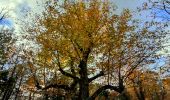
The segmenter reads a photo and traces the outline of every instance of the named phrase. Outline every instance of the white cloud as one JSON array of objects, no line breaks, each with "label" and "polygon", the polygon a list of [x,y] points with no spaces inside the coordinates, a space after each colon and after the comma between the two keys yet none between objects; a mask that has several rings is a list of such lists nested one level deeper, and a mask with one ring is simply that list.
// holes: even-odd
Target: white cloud
[{"label": "white cloud", "polygon": [[[36,11],[39,10],[41,9],[38,9],[36,5],[37,5],[37,1],[40,3],[47,1],[45,0],[0,0],[0,3],[1,7],[6,7],[10,9],[11,9],[11,16],[15,17],[19,17],[23,8],[29,7],[34,8],[32,9]],[[146,0],[127,0],[129,1],[125,0],[111,0],[111,2],[114,2],[112,3],[118,5],[118,11],[121,11],[123,7],[124,8],[127,8],[132,9],[136,8],[136,7],[141,5],[141,1],[142,2]]]}]

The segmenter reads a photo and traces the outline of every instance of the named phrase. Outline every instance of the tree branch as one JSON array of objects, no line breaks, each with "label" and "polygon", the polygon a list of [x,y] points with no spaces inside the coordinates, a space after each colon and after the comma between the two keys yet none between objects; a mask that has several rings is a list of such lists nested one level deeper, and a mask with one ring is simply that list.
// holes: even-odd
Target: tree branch
[{"label": "tree branch", "polygon": [[57,84],[51,84],[42,89],[43,90],[45,90],[51,88],[60,88],[66,90],[74,90],[74,89],[78,82],[78,80],[74,80],[72,84],[70,86],[68,85],[60,85],[56,83]]},{"label": "tree branch", "polygon": [[62,74],[68,77],[70,77],[74,79],[78,80],[79,78],[69,73],[68,73],[65,71],[60,67],[59,70]]},{"label": "tree branch", "polygon": [[61,85],[55,84],[51,84],[42,89],[43,90],[45,90],[51,88],[60,88],[66,90],[70,90],[70,87],[67,85]]},{"label": "tree branch", "polygon": [[89,78],[88,82],[90,83],[91,82],[99,77],[103,76],[104,75],[103,71],[99,71],[101,72],[96,75],[90,78]]},{"label": "tree branch", "polygon": [[163,1],[163,8],[167,14],[168,13],[170,16],[170,11],[168,11],[168,9],[166,8],[168,8],[165,3],[170,4],[170,2],[168,1]]},{"label": "tree branch", "polygon": [[32,73],[33,73],[33,78],[35,83],[35,87],[38,89],[42,89],[42,85],[41,87],[39,81],[37,78],[35,74],[35,73],[32,72],[32,69],[31,72]]},{"label": "tree branch", "polygon": [[6,18],[7,16],[8,18],[8,10],[7,12],[6,8],[2,8],[0,11],[0,16],[1,14],[0,19],[0,21]]},{"label": "tree branch", "polygon": [[79,78],[69,73],[68,73],[61,68],[60,59],[59,58],[59,54],[57,52],[57,57],[58,61],[59,71],[64,75],[68,77],[70,77],[76,80],[80,79]]},{"label": "tree branch", "polygon": [[100,88],[95,92],[94,92],[92,96],[88,98],[90,99],[87,100],[95,100],[96,97],[103,91],[107,89],[110,89],[120,93],[121,92],[119,88],[117,87],[119,86],[106,85],[104,86],[103,86]]}]

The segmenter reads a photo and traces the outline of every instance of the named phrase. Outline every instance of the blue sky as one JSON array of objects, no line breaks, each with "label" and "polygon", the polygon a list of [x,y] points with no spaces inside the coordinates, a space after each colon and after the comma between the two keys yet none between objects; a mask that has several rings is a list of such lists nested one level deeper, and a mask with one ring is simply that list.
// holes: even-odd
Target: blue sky
[{"label": "blue sky", "polygon": [[13,21],[10,19],[2,19],[4,20],[0,20],[0,25],[6,25],[11,27],[12,25],[13,27]]},{"label": "blue sky", "polygon": [[[0,0],[0,8],[3,8],[4,7],[9,9],[10,10],[9,14],[11,15],[10,19],[11,17],[10,24],[12,21],[13,23],[16,18],[17,18],[21,19],[19,18],[22,17],[22,15],[21,17],[22,13],[29,9],[31,9],[35,11],[36,12],[42,12],[39,10],[43,9],[37,6],[37,1],[40,3],[47,1],[47,0]],[[113,4],[117,5],[118,9],[117,8],[117,13],[120,13],[123,8],[128,8],[133,11],[135,11],[136,8],[143,5],[141,4],[146,1],[148,0],[111,0],[109,1],[113,2]],[[144,16],[148,13],[144,13],[146,14],[141,16],[138,15],[138,17],[144,18]],[[159,13],[162,14],[166,14],[164,13]],[[7,22],[7,20],[4,21]],[[58,0],[61,1],[63,0]]]}]

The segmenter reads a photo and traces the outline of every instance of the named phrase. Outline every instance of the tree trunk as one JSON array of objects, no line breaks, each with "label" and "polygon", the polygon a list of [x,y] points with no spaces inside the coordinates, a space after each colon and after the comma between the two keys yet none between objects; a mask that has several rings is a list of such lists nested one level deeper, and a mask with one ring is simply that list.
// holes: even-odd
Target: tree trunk
[{"label": "tree trunk", "polygon": [[80,76],[80,80],[79,85],[80,89],[79,90],[79,100],[87,100],[88,97],[89,99],[89,84],[88,79],[87,66],[87,62],[83,60],[80,62],[80,68],[81,68],[79,72]]},{"label": "tree trunk", "polygon": [[86,100],[89,96],[89,88],[88,90],[89,84],[87,82],[82,80],[80,83],[80,87],[79,94],[81,100]]},{"label": "tree trunk", "polygon": [[118,99],[123,100],[130,100],[130,98],[126,90],[126,89],[120,94],[120,98]]},{"label": "tree trunk", "polygon": [[7,83],[7,85],[5,91],[3,95],[2,100],[9,100],[15,86],[15,82],[12,77],[10,77]]}]

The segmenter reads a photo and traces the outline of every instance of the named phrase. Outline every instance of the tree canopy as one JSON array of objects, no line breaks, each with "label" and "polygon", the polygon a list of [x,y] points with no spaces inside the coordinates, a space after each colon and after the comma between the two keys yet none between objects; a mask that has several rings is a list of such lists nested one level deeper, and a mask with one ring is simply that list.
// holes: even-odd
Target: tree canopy
[{"label": "tree canopy", "polygon": [[[138,20],[131,18],[133,17],[130,11],[126,8],[120,15],[114,14],[113,8],[108,1],[103,1],[96,0],[92,1],[66,1],[61,3],[57,2],[53,3],[51,2],[47,2],[45,11],[43,12],[41,17],[35,18],[36,23],[37,27],[30,27],[26,28],[28,33],[35,36],[37,43],[41,45],[41,50],[35,59],[37,60],[32,62],[34,67],[38,69],[42,66],[46,72],[46,70],[53,70],[52,79],[48,79],[47,75],[45,80],[49,83],[43,85],[46,87],[41,87],[39,82],[38,82],[39,77],[35,75],[33,76],[38,78],[34,78],[36,82],[35,82],[38,89],[46,90],[50,88],[58,88],[66,90],[64,91],[72,90],[77,91],[74,96],[78,95],[79,99],[85,100],[86,99],[92,99],[96,97],[103,91],[109,89],[113,90],[119,93],[124,93],[125,89],[126,82],[131,74],[136,70],[140,70],[149,63],[152,63],[153,59],[157,56],[156,54],[162,47],[161,43],[163,43],[162,39],[166,34],[162,30],[161,26],[154,22],[147,22],[142,26]],[[102,85],[94,92],[89,94],[89,87],[96,82],[96,79]],[[51,82],[51,80],[57,79],[60,75],[64,76],[66,80],[70,80],[70,82],[66,84],[63,82]],[[37,61],[43,63],[43,65],[37,64]],[[45,72],[44,74],[50,74]]]}]

